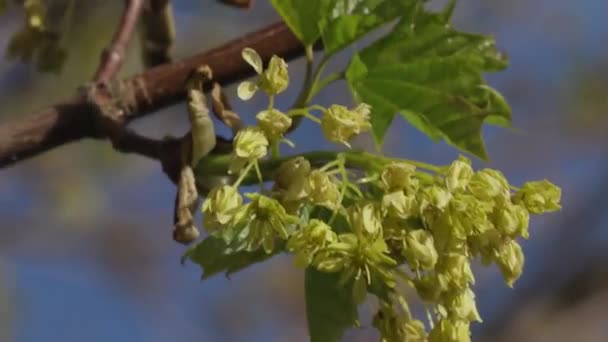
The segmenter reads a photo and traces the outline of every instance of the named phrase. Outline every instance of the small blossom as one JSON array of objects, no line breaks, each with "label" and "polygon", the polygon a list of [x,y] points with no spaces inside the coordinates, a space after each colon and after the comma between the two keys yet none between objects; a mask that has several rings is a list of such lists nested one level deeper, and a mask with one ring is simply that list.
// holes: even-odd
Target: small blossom
[{"label": "small blossom", "polygon": [[494,260],[499,267],[505,281],[509,287],[513,287],[514,282],[520,277],[523,269],[525,259],[520,245],[512,239],[502,245],[496,250]]},{"label": "small blossom", "polygon": [[418,186],[418,181],[413,177],[415,169],[415,166],[402,162],[397,162],[386,165],[382,172],[381,179],[383,186],[389,191],[404,190],[407,192],[416,190]]},{"label": "small blossom", "polygon": [[405,219],[416,214],[418,209],[416,199],[414,195],[405,195],[403,191],[396,191],[384,195],[382,199],[382,208],[388,218],[398,218]]},{"label": "small blossom", "polygon": [[446,208],[452,198],[452,194],[445,189],[439,186],[434,185],[424,189],[423,193],[423,197],[421,206],[421,210],[423,210],[429,205],[440,210]]},{"label": "small blossom", "polygon": [[490,169],[484,169],[474,174],[467,186],[468,190],[476,197],[482,200],[489,200],[497,197],[504,198],[509,198],[509,185],[503,174],[499,171]]},{"label": "small blossom", "polygon": [[225,227],[233,218],[236,213],[242,205],[243,200],[237,189],[231,186],[225,185],[224,186],[213,188],[205,199],[202,205],[202,210],[204,214],[203,221],[205,228],[209,231],[217,230]]},{"label": "small blossom", "polygon": [[273,54],[269,63],[268,68],[260,75],[259,84],[258,82],[259,87],[269,95],[275,95],[280,93],[284,91],[287,87],[289,83],[289,77],[287,67],[287,63],[281,58]]},{"label": "small blossom", "polygon": [[367,236],[376,236],[382,232],[382,224],[379,213],[373,203],[366,203],[362,205],[356,205],[349,208],[349,212],[348,219],[354,233],[360,236],[366,235]]},{"label": "small blossom", "polygon": [[512,237],[521,236],[527,239],[529,236],[528,228],[529,222],[529,212],[522,205],[507,203],[497,208],[497,212],[494,219],[494,225],[498,231],[507,236]]},{"label": "small blossom", "polygon": [[453,287],[458,288],[468,288],[469,284],[474,284],[474,277],[471,268],[469,259],[464,254],[451,254],[444,257],[442,257],[440,271],[438,275],[438,279],[441,285],[441,288],[445,289]]},{"label": "small blossom", "polygon": [[245,81],[240,84],[237,90],[238,97],[244,100],[248,100],[252,98],[258,88],[260,88],[271,96],[281,93],[288,87],[289,79],[286,62],[283,59],[276,56],[272,56],[267,69],[263,70],[262,60],[256,51],[250,48],[245,48],[242,52],[243,59],[254,68],[259,77],[256,82],[249,81]]},{"label": "small blossom", "polygon": [[283,113],[275,109],[267,110],[259,112],[256,116],[256,118],[258,125],[262,130],[269,141],[277,141],[283,137],[284,133],[288,130],[292,123],[292,119]]},{"label": "small blossom", "polygon": [[232,164],[230,168],[232,172],[237,172],[247,163],[262,158],[267,155],[269,142],[263,132],[258,127],[249,127],[240,131],[236,136],[234,140],[234,148]]},{"label": "small blossom", "polygon": [[470,326],[469,322],[460,320],[453,320],[446,318],[444,318],[434,326],[434,327],[430,332],[428,342],[470,342]]},{"label": "small blossom", "polygon": [[288,239],[291,227],[299,221],[298,217],[287,214],[285,210],[277,200],[258,194],[246,194],[252,200],[248,205],[246,212],[243,214],[243,218],[249,221],[248,230],[244,239],[245,249],[250,251],[257,250],[261,245],[265,252],[269,254],[273,251],[275,239],[277,237],[284,240]]},{"label": "small blossom", "polygon": [[323,114],[321,121],[321,127],[326,138],[331,141],[344,144],[350,148],[349,142],[354,136],[370,129],[371,125],[369,121],[369,117],[370,109],[369,105],[361,104],[352,111],[341,105],[331,105]]},{"label": "small blossom", "polygon": [[283,189],[288,189],[293,182],[300,180],[305,180],[309,175],[311,171],[311,166],[309,161],[303,157],[300,156],[293,158],[286,161],[281,164],[278,169],[275,176],[275,183],[278,188]]},{"label": "small blossom", "polygon": [[472,169],[470,160],[466,158],[461,156],[460,158],[452,163],[448,169],[445,180],[447,189],[451,192],[456,190],[465,188],[472,177],[474,173],[473,169]]},{"label": "small blossom", "polygon": [[561,209],[560,201],[561,199],[561,189],[550,182],[546,180],[541,181],[537,181],[525,183],[523,187],[514,195],[514,202],[519,204],[520,203],[526,207],[530,213],[537,214],[541,214],[547,212],[553,212]]},{"label": "small blossom", "polygon": [[406,246],[402,252],[402,253],[406,258],[411,268],[415,270],[418,269],[430,270],[434,268],[438,258],[438,254],[435,248],[433,238],[430,232],[420,229],[407,233],[405,241],[406,241]]},{"label": "small blossom", "polygon": [[473,292],[469,287],[463,291],[459,291],[449,299],[446,305],[447,309],[452,312],[455,317],[462,320],[471,321],[469,322],[476,321],[480,322],[482,321],[477,309],[475,301],[475,296]]},{"label": "small blossom", "polygon": [[311,219],[308,224],[297,231],[291,236],[287,244],[287,249],[290,251],[295,253],[295,262],[297,266],[305,267],[312,263],[314,257],[317,252],[332,243],[337,242],[337,237],[336,233],[332,231],[331,227],[324,222],[316,219]]},{"label": "small blossom", "polygon": [[306,183],[305,184],[305,192],[307,195],[310,202],[314,204],[326,207],[330,209],[335,209],[338,207],[340,199],[340,192],[336,183],[324,172],[317,170],[313,170],[310,174]]},{"label": "small blossom", "polygon": [[380,310],[373,318],[372,325],[381,332],[381,342],[426,342],[426,333],[424,325],[421,321],[413,319],[407,319],[396,314],[385,310]]}]

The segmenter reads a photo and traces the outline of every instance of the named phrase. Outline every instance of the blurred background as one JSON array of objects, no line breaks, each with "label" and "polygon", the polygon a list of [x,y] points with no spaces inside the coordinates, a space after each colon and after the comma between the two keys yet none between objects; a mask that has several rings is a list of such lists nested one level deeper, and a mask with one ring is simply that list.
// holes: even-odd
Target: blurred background
[{"label": "blurred background", "polygon": [[[107,142],[81,141],[0,171],[0,341],[307,341],[302,272],[294,268],[290,259],[282,256],[227,278],[219,276],[200,283],[200,271],[194,264],[179,265],[184,248],[170,239],[174,188],[157,163],[138,156],[116,154]],[[505,95],[513,109],[515,131],[487,127],[484,131],[492,167],[501,169],[514,184],[546,178],[563,187],[563,211],[531,220],[531,238],[523,243],[526,260],[524,274],[513,289],[506,288],[497,269],[477,269],[478,306],[485,323],[473,325],[473,341],[608,341],[608,242],[606,194],[608,190],[608,44],[608,3],[604,0],[460,1],[454,18],[457,28],[495,35],[499,48],[510,56],[511,66],[506,71],[488,76],[489,82]],[[63,43],[67,48],[67,60],[60,73],[40,73],[34,64],[0,58],[0,123],[71,95],[77,86],[89,80],[121,14],[122,1],[77,1]],[[178,60],[280,20],[267,1],[259,0],[251,10],[241,11],[223,6],[212,0],[195,1],[173,0],[178,34],[174,52]],[[384,150],[387,154],[443,164],[455,159],[459,152],[444,144],[435,144],[400,119],[392,127]],[[182,103],[135,123],[134,128],[149,136],[180,135],[188,129],[185,107]],[[23,13],[14,9],[0,17],[0,47],[4,52],[12,35],[23,25]],[[315,139],[320,130],[306,123],[293,137],[299,149],[334,148],[328,144],[321,146]],[[293,87],[277,99],[279,108],[288,106],[297,93],[303,70],[302,60],[289,64]],[[318,103],[353,103],[344,84],[334,84],[316,98]],[[126,76],[141,71],[139,41],[134,39],[121,75]],[[236,100],[234,86],[227,89],[237,111],[250,119],[264,104],[260,97],[246,105]],[[344,341],[375,341],[378,337],[363,316],[364,328],[349,331]],[[358,147],[371,147],[370,138],[358,141]],[[334,67],[344,67],[345,57],[334,62]]]}]

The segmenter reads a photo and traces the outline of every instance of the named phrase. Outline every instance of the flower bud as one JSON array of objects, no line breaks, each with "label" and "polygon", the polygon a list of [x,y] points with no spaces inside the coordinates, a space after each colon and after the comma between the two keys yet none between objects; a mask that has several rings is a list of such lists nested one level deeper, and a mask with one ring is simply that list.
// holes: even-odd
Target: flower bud
[{"label": "flower bud", "polygon": [[454,287],[463,289],[474,283],[474,277],[471,268],[469,259],[465,255],[459,254],[452,254],[442,257],[440,271],[438,275],[438,279],[443,289]]},{"label": "flower bud", "polygon": [[446,208],[453,196],[445,189],[438,186],[434,185],[424,189],[423,194],[423,198],[421,206],[421,210],[425,209],[429,205],[435,208],[442,210]]},{"label": "flower bud", "polygon": [[279,111],[275,109],[267,110],[259,112],[256,116],[256,118],[258,125],[262,130],[269,141],[277,141],[282,138],[284,134],[289,128],[291,126],[292,120],[290,117]]},{"label": "flower bud", "polygon": [[411,195],[406,196],[403,191],[396,191],[384,195],[382,199],[382,208],[388,218],[396,218],[405,219],[416,214],[418,209],[415,196]]},{"label": "flower bud", "polygon": [[273,55],[266,70],[260,75],[258,86],[269,95],[275,95],[280,93],[284,91],[287,87],[289,83],[288,67],[286,62],[281,58],[275,55]]},{"label": "flower bud", "polygon": [[202,210],[204,214],[203,221],[205,228],[210,232],[225,227],[233,218],[235,214],[242,205],[243,200],[237,189],[228,185],[224,185],[212,189],[205,199],[202,205]]},{"label": "flower bud", "polygon": [[468,190],[476,197],[482,200],[490,200],[497,197],[508,198],[509,196],[509,185],[503,174],[499,171],[491,169],[484,169],[474,174],[467,186]]},{"label": "flower bud", "polygon": [[464,321],[460,320],[453,320],[446,318],[444,318],[434,326],[434,327],[430,332],[428,342],[470,342],[470,326],[469,322]]},{"label": "flower bud", "polygon": [[309,175],[311,170],[311,166],[309,161],[303,157],[299,156],[294,158],[293,158],[286,161],[281,164],[278,169],[275,176],[275,182],[276,186],[280,189],[288,189],[290,185],[296,181],[301,180],[305,180]]},{"label": "flower bud", "polygon": [[332,231],[331,227],[324,222],[316,219],[311,219],[306,226],[295,232],[290,238],[287,244],[287,249],[290,251],[295,253],[295,262],[297,266],[305,267],[311,264],[316,253],[328,245],[337,241],[337,237],[336,233]]},{"label": "flower bud", "polygon": [[527,239],[529,236],[528,228],[529,222],[529,213],[526,208],[520,205],[508,203],[498,207],[494,219],[494,227],[503,234],[510,237],[514,238],[518,235]]},{"label": "flower bud", "polygon": [[252,200],[249,204],[249,209],[247,213],[246,219],[250,220],[247,235],[244,239],[246,250],[252,251],[257,250],[261,245],[265,252],[269,254],[273,251],[275,238],[287,239],[292,226],[298,222],[299,218],[295,216],[287,214],[285,210],[277,200],[258,194],[246,194],[246,196]]},{"label": "flower bud", "polygon": [[402,252],[411,268],[415,270],[419,269],[430,270],[434,268],[438,258],[438,254],[435,248],[433,237],[430,232],[421,229],[409,232],[406,236],[406,247]]},{"label": "flower bud", "polygon": [[332,210],[338,207],[340,199],[340,192],[336,183],[324,172],[317,170],[313,170],[310,174],[306,183],[305,184],[305,192],[308,196],[308,200],[313,204],[323,206]]},{"label": "flower bud", "polygon": [[384,186],[388,191],[403,190],[416,190],[418,186],[418,181],[413,177],[415,169],[415,166],[402,162],[397,162],[386,165],[381,175],[381,180]]},{"label": "flower bud", "polygon": [[509,287],[513,287],[514,282],[520,277],[523,269],[525,258],[524,260],[524,255],[520,245],[513,240],[510,240],[505,243],[496,250],[494,260],[499,267],[505,281]]},{"label": "flower bud", "polygon": [[361,104],[352,111],[341,105],[331,105],[323,114],[321,121],[321,127],[326,138],[332,142],[341,143],[349,147],[350,147],[349,142],[354,136],[370,129],[371,127],[369,115],[370,109],[369,105]]},{"label": "flower bud", "polygon": [[482,321],[477,309],[475,301],[475,296],[473,292],[469,287],[463,291],[460,291],[449,299],[447,304],[445,305],[450,312],[459,319],[471,322],[476,321],[480,322]]},{"label": "flower bud", "polygon": [[248,127],[238,133],[235,138],[234,143],[234,153],[239,158],[250,160],[256,160],[264,157],[267,153],[268,141],[263,132],[259,128],[253,127]]},{"label": "flower bud", "polygon": [[381,233],[382,225],[379,214],[373,203],[366,203],[362,205],[355,205],[349,208],[349,215],[348,219],[354,233],[359,236],[369,236],[374,237]]},{"label": "flower bud", "polygon": [[465,188],[472,177],[474,172],[471,166],[471,162],[466,158],[461,156],[460,158],[452,163],[448,169],[445,180],[447,189],[451,192],[456,190]]},{"label": "flower bud", "polygon": [[514,195],[514,202],[525,206],[531,214],[541,214],[545,212],[553,212],[561,209],[560,201],[561,199],[561,189],[550,182],[546,180],[541,181],[537,181],[525,183],[523,187]]}]

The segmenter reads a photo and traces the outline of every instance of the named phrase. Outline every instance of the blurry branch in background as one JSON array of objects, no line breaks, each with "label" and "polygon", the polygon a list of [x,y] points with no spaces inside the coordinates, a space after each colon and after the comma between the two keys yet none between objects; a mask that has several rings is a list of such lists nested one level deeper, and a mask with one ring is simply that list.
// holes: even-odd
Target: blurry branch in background
[{"label": "blurry branch in background", "polygon": [[250,8],[253,4],[254,0],[218,0],[219,2],[232,6],[243,8]]},{"label": "blurry branch in background", "polygon": [[175,27],[172,6],[169,0],[149,0],[144,7],[142,15],[142,28],[140,36],[142,49],[142,58],[144,66],[148,68],[171,62],[171,47],[175,38]]},{"label": "blurry branch in background", "polygon": [[140,16],[144,0],[125,0],[125,7],[119,24],[113,36],[111,44],[103,52],[101,56],[101,61],[93,79],[97,82],[106,82],[114,78],[121,66],[123,62],[128,44],[132,36]]},{"label": "blurry branch in background", "polygon": [[[37,112],[23,115],[18,118],[0,125],[0,168],[7,167],[23,160],[40,154],[59,146],[85,138],[109,139],[107,127],[125,126],[131,121],[149,115],[153,112],[176,103],[185,99],[185,84],[192,70],[206,63],[213,69],[216,81],[223,85],[236,82],[252,75],[254,71],[246,64],[242,62],[241,52],[246,46],[255,49],[266,63],[275,54],[289,60],[304,54],[304,48],[284,23],[276,23],[253,33],[244,36],[207,52],[195,55],[179,62],[161,65],[124,80],[107,83],[96,82],[86,86],[70,100],[59,102]],[[140,137],[135,145],[130,141],[123,141],[120,145],[129,147],[131,152],[155,158],[161,155],[158,149],[166,150],[176,145],[174,141],[155,141]],[[107,118],[99,115],[105,104],[113,104],[118,109],[112,111]],[[105,99],[103,104],[95,101],[100,97]]]}]

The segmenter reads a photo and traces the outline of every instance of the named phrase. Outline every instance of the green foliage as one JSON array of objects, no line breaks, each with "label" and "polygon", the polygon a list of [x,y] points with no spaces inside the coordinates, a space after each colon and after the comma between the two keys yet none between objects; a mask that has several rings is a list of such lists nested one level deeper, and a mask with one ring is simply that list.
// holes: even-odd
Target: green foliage
[{"label": "green foliage", "polygon": [[340,341],[345,330],[358,325],[358,319],[357,306],[351,294],[353,283],[344,284],[340,283],[339,277],[335,274],[331,274],[320,272],[311,267],[305,270],[305,284],[307,317],[310,337],[310,342],[335,342]]},{"label": "green foliage", "polygon": [[473,154],[483,159],[487,158],[481,134],[482,123],[489,118],[495,123],[509,124],[511,112],[504,99],[484,83],[482,72],[497,70],[507,65],[504,59],[495,49],[493,40],[487,37],[463,33],[449,26],[449,16],[444,13],[429,13],[420,6],[399,22],[388,35],[367,47],[354,57],[347,71],[347,80],[358,101],[366,102],[373,107],[372,120],[374,138],[379,146],[395,114],[399,112],[414,126],[435,140],[440,137],[462,150]]},{"label": "green foliage", "polygon": [[182,258],[182,262],[188,259],[200,266],[203,270],[202,279],[205,279],[217,274],[224,273],[228,276],[253,264],[269,259],[274,254],[268,254],[261,250],[251,252],[245,251],[240,251],[236,252],[222,239],[211,236],[206,238],[201,242],[186,252]]}]

